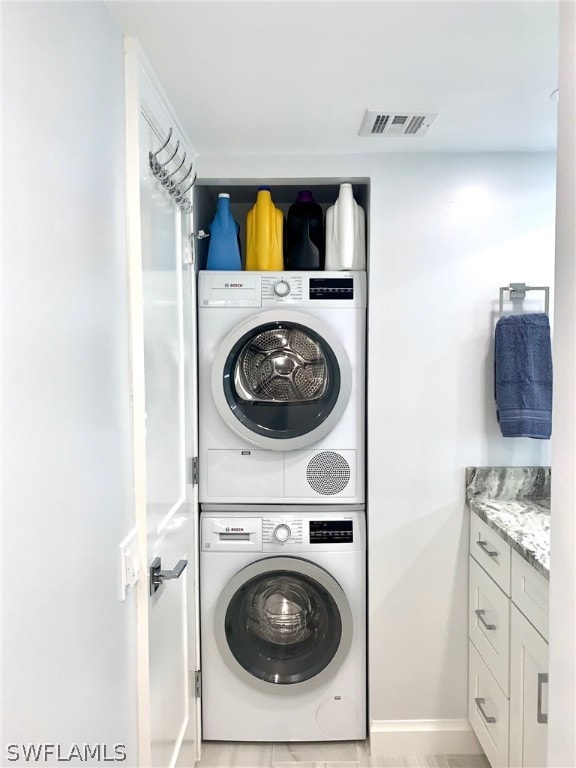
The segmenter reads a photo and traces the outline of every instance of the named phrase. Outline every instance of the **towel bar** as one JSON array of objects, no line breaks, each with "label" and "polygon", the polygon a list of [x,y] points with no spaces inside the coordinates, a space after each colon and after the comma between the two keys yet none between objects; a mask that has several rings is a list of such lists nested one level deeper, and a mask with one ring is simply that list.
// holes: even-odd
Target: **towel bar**
[{"label": "towel bar", "polygon": [[524,283],[510,283],[509,286],[500,287],[499,292],[499,314],[503,315],[504,295],[505,291],[509,293],[509,300],[519,299],[524,300],[527,292],[530,291],[545,291],[545,314],[549,314],[549,287],[528,286]]}]

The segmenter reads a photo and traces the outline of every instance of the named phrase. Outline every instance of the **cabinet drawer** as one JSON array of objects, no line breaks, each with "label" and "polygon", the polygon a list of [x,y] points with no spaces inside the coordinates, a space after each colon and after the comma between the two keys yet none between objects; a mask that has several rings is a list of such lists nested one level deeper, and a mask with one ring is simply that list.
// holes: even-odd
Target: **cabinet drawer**
[{"label": "cabinet drawer", "polygon": [[510,600],[504,593],[476,562],[472,557],[469,557],[469,636],[506,696],[509,696],[509,660]]},{"label": "cabinet drawer", "polygon": [[472,642],[469,642],[469,692],[468,709],[470,722],[484,750],[492,768],[508,768],[509,717],[509,702],[474,646]]},{"label": "cabinet drawer", "polygon": [[515,551],[512,551],[512,573],[511,582],[512,600],[546,640],[548,640],[549,602],[549,582]]},{"label": "cabinet drawer", "polygon": [[471,512],[470,521],[470,553],[495,581],[506,594],[510,596],[510,545],[503,540],[499,535],[475,514]]},{"label": "cabinet drawer", "polygon": [[511,616],[510,749],[510,765],[514,768],[539,768],[546,765],[548,708],[548,645],[541,636],[513,604]]}]

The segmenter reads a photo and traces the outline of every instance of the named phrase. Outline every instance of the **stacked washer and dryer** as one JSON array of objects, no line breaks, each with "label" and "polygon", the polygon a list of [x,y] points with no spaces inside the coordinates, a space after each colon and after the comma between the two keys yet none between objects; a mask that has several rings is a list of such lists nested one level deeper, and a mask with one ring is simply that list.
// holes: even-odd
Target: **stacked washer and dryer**
[{"label": "stacked washer and dryer", "polygon": [[366,281],[364,272],[204,272],[199,273],[199,385],[200,587],[203,737],[208,740],[259,741],[308,741],[362,739],[366,736],[366,592],[365,473],[365,357]]}]

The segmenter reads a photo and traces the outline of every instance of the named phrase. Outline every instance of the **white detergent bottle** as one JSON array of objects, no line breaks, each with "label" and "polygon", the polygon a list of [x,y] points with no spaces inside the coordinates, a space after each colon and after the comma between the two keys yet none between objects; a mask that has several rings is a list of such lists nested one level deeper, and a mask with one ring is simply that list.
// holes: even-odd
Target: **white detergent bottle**
[{"label": "white detergent bottle", "polygon": [[360,271],[366,269],[366,250],[365,213],[362,207],[358,205],[354,199],[351,183],[341,183],[338,198],[333,206],[327,209],[325,223],[326,241],[325,270],[339,270]]}]

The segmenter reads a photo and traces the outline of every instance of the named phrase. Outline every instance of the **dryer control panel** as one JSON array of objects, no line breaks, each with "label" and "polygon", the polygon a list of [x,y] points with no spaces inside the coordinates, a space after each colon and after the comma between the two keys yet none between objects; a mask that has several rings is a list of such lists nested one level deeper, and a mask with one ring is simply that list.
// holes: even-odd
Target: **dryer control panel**
[{"label": "dryer control panel", "polygon": [[288,274],[279,275],[275,274],[270,276],[262,276],[261,280],[262,296],[262,305],[281,304],[288,302],[301,302],[303,295],[303,278],[300,276],[295,276]]},{"label": "dryer control panel", "polygon": [[278,307],[282,305],[323,308],[366,308],[366,274],[362,272],[328,272],[316,271],[302,272],[292,271],[264,272],[248,271],[226,272],[203,270],[199,272],[198,297],[200,309]]}]

